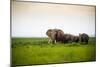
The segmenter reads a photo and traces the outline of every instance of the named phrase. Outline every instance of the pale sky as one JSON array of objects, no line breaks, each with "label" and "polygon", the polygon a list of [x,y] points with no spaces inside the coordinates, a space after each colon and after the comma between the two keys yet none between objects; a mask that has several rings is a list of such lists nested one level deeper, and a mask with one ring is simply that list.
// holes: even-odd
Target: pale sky
[{"label": "pale sky", "polygon": [[47,37],[46,34],[45,34],[48,29],[51,29],[56,28],[61,29],[66,33],[70,33],[76,35],[78,35],[80,33],[86,33],[91,36],[95,35],[95,7],[93,6],[88,6],[72,5],[55,4],[42,3],[26,2],[14,2],[16,1],[12,2],[12,37]]}]

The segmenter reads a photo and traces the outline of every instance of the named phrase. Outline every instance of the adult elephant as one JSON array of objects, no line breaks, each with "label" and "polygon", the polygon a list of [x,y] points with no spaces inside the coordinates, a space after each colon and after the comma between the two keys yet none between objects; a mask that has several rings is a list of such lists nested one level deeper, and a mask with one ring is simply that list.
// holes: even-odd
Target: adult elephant
[{"label": "adult elephant", "polygon": [[61,40],[62,40],[62,43],[66,43],[75,41],[75,38],[74,40],[75,36],[74,35],[68,34],[64,34]]},{"label": "adult elephant", "polygon": [[74,36],[73,41],[73,42],[77,42],[75,43],[79,42],[79,36]]},{"label": "adult elephant", "polygon": [[80,32],[79,37],[80,42],[84,42],[84,43],[88,44],[89,37],[86,33],[82,33],[82,35]]},{"label": "adult elephant", "polygon": [[61,29],[48,29],[46,33],[46,34],[49,38],[49,43],[55,43],[61,40],[61,38],[64,33]]},{"label": "adult elephant", "polygon": [[59,29],[56,31],[56,42],[62,42],[63,36],[65,35],[63,31]]},{"label": "adult elephant", "polygon": [[71,42],[69,43],[73,42],[76,42],[76,44],[79,40],[79,36],[77,36],[70,34],[64,34],[61,39],[62,44],[63,43],[66,43]]}]

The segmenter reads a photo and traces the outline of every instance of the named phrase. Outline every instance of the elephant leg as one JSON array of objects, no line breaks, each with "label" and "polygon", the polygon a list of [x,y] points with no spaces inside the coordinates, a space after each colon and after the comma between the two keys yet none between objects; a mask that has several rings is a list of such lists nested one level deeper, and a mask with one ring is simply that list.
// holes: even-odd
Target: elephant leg
[{"label": "elephant leg", "polygon": [[53,42],[56,43],[56,40]]},{"label": "elephant leg", "polygon": [[88,44],[88,40],[86,40],[86,44]]},{"label": "elephant leg", "polygon": [[52,41],[53,40],[49,39],[48,43],[51,43]]},{"label": "elephant leg", "polygon": [[56,40],[52,40],[52,43],[55,44],[56,42]]}]

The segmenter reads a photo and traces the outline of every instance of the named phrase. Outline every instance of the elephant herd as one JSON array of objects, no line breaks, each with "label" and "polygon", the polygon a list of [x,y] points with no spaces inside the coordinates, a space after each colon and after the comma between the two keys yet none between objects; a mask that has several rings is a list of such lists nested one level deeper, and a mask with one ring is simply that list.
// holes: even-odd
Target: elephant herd
[{"label": "elephant herd", "polygon": [[70,34],[66,34],[60,29],[48,29],[46,33],[46,34],[49,38],[49,43],[54,43],[59,42],[64,43],[75,42],[77,42],[75,43],[80,42],[88,44],[89,36],[85,33],[79,34],[79,36],[77,36]]}]

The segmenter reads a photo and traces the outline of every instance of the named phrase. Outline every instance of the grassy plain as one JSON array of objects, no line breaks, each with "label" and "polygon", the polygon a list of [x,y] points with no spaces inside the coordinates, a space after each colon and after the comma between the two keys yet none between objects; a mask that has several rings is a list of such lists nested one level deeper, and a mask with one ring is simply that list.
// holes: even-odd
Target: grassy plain
[{"label": "grassy plain", "polygon": [[12,38],[11,41],[12,60],[12,64],[15,65],[28,65],[32,64],[34,65],[41,64],[45,64],[60,63],[76,62],[91,61],[95,61],[96,59],[96,44],[95,37],[91,37],[89,40],[89,43],[88,44],[74,43],[68,43],[64,44],[60,43],[52,44],[48,44],[48,38]]}]

